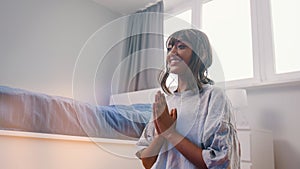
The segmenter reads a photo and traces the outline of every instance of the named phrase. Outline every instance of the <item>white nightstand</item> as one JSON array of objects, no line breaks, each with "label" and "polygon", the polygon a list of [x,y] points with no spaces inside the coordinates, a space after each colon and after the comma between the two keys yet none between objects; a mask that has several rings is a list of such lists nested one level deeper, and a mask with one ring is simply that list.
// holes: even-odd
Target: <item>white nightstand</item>
[{"label": "white nightstand", "polygon": [[238,129],[238,136],[241,146],[241,169],[274,169],[274,161],[273,142],[273,138],[272,133],[273,132],[264,130],[246,129]]}]

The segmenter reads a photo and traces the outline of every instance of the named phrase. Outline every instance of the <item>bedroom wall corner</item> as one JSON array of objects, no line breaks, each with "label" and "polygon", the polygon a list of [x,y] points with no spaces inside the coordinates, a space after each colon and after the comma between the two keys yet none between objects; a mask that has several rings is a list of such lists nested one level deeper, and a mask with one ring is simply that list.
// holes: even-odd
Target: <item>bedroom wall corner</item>
[{"label": "bedroom wall corner", "polygon": [[[66,0],[47,0],[43,1],[35,0],[5,0],[0,2],[0,19],[1,23],[0,36],[0,55],[1,59],[0,64],[0,85],[20,88],[45,93],[51,95],[57,95],[67,97],[72,97],[72,76],[75,63],[81,49],[90,36],[96,31],[108,23],[120,17],[120,14],[112,11],[98,4],[91,0],[76,0],[72,1]],[[115,36],[113,33],[108,36]],[[93,59],[89,64],[93,64]]]}]

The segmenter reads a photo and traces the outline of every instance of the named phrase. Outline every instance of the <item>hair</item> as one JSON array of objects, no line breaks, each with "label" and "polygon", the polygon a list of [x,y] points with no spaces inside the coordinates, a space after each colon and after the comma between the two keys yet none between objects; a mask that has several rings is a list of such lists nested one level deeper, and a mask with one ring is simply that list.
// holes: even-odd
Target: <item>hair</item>
[{"label": "hair", "polygon": [[[208,38],[206,34],[199,30],[195,29],[185,29],[178,31],[169,36],[166,42],[166,47],[170,46],[168,45],[173,45],[178,41],[186,42],[190,44],[193,52],[192,53],[192,57],[188,65],[192,73],[197,85],[197,86],[199,90],[201,93],[203,84],[214,84],[213,80],[209,79],[207,76],[207,69],[211,66],[212,62],[212,49]],[[159,78],[159,82],[164,92],[168,94],[172,94],[172,93],[166,85],[166,81],[169,76],[169,72],[168,63],[166,63],[166,68],[160,72]]]}]

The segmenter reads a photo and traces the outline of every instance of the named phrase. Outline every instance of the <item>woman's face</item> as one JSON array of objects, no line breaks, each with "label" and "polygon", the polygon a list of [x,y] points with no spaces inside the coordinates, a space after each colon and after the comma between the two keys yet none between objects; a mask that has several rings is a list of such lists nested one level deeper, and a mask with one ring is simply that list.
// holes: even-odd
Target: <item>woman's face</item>
[{"label": "woman's face", "polygon": [[177,41],[173,44],[169,43],[167,47],[168,51],[167,58],[167,63],[169,67],[170,71],[170,73],[172,73],[180,75],[186,73],[187,69],[189,68],[188,66],[190,61],[192,57],[192,49],[189,47],[192,46],[187,43],[184,43],[180,41]]}]

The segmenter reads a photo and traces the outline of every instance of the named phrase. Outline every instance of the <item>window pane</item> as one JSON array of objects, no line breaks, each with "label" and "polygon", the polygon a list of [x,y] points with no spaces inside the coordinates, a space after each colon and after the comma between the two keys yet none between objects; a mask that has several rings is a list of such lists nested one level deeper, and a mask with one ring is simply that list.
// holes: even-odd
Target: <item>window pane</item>
[{"label": "window pane", "polygon": [[171,34],[176,31],[186,28],[191,28],[191,9],[190,9],[183,12],[173,16],[166,16],[169,17],[164,20],[164,32],[167,36]]},{"label": "window pane", "polygon": [[276,73],[284,73],[296,71],[300,71],[300,52],[298,42],[300,38],[300,23],[299,19],[300,13],[299,8],[300,4],[300,0],[293,0],[277,1],[273,0],[271,3],[272,12],[273,26],[275,54]]},{"label": "window pane", "polygon": [[188,10],[177,15],[176,16],[176,17],[181,19],[191,24],[191,9]]},{"label": "window pane", "polygon": [[250,4],[248,0],[213,0],[203,5],[203,31],[206,32],[209,38],[212,45],[215,50],[220,61],[224,72],[225,79],[226,81],[235,80],[253,77],[253,67],[252,46],[251,27]]}]

